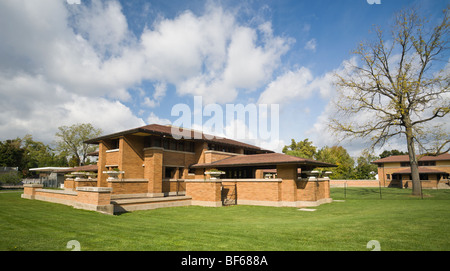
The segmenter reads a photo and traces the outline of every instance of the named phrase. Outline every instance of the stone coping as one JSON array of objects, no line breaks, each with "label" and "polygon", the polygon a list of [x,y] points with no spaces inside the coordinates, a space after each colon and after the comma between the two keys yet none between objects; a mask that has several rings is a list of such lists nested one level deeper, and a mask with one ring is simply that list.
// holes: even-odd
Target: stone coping
[{"label": "stone coping", "polygon": [[77,187],[76,189],[77,191],[90,192],[107,193],[113,192],[111,187]]},{"label": "stone coping", "polygon": [[278,178],[274,178],[270,179],[261,178],[259,179],[221,179],[222,182],[282,182],[282,179]]},{"label": "stone coping", "polygon": [[113,199],[110,201],[114,204],[131,204],[157,202],[177,201],[178,200],[189,200],[192,198],[189,196],[171,196],[169,197],[154,197],[134,198]]},{"label": "stone coping", "polygon": [[163,178],[162,181],[169,182],[183,182],[187,179],[175,179]]},{"label": "stone coping", "polygon": [[188,182],[282,182],[282,179],[278,178],[274,179],[186,179],[183,181]]},{"label": "stone coping", "polygon": [[191,182],[208,183],[220,183],[223,181],[220,179],[185,179],[185,181],[186,183]]},{"label": "stone coping", "polygon": [[36,189],[36,192],[43,192],[56,194],[73,195],[77,195],[77,193],[73,191],[67,190],[48,189]]},{"label": "stone coping", "polygon": [[143,183],[148,183],[148,179],[107,179],[107,182],[116,183],[134,183],[138,182]]},{"label": "stone coping", "polygon": [[42,188],[43,186],[43,184],[23,184],[23,187],[39,188]]}]

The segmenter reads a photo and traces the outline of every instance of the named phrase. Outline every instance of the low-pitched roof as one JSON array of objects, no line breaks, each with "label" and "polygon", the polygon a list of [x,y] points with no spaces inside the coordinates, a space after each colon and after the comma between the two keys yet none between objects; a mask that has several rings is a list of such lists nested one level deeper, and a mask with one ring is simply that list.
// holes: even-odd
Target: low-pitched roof
[{"label": "low-pitched roof", "polygon": [[76,167],[68,168],[59,170],[56,172],[64,173],[80,171],[98,172],[98,167],[95,163],[94,165],[87,165]]},{"label": "low-pitched roof", "polygon": [[[409,156],[407,155],[395,155],[387,157],[371,162],[375,164],[379,163],[398,162],[409,162]],[[450,160],[450,155],[449,153],[445,153],[440,155],[434,156],[421,156],[423,157],[418,156],[416,157],[420,157],[418,161],[435,161]]]},{"label": "low-pitched roof", "polygon": [[289,164],[306,165],[318,167],[336,167],[336,165],[313,160],[309,159],[301,158],[289,155],[278,153],[267,153],[263,154],[242,155],[234,156],[210,163],[205,163],[195,164],[190,167],[195,168],[229,167],[242,166],[275,166],[281,164]]},{"label": "low-pitched roof", "polygon": [[195,139],[218,144],[223,144],[235,146],[253,150],[258,150],[268,152],[274,152],[272,151],[263,149],[257,146],[252,145],[227,138],[223,138],[203,133],[204,132],[196,131],[191,129],[175,127],[174,133],[172,133],[172,126],[168,125],[151,124],[144,126],[140,127],[115,133],[107,135],[102,136],[85,141],[85,143],[94,144],[98,144],[101,140],[108,139],[130,134],[152,134],[164,136],[183,135],[184,131],[185,132],[190,134],[189,139]]},{"label": "low-pitched roof", "polygon": [[53,171],[57,172],[56,171],[69,169],[69,167],[41,167],[39,168],[31,168],[28,170],[33,171],[50,172],[55,172]]},{"label": "low-pitched roof", "polygon": [[[447,172],[441,171],[433,168],[423,167],[418,167],[419,169],[419,173],[422,174],[447,174]],[[411,168],[409,167],[404,169],[393,173],[394,174],[411,174]]]}]

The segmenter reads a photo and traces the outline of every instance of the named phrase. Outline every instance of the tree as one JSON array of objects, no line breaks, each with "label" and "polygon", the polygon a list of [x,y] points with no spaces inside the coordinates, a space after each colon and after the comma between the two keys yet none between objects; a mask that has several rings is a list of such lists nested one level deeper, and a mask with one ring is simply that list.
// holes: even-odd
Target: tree
[{"label": "tree", "polygon": [[388,157],[394,155],[407,155],[407,153],[394,149],[389,151],[388,150],[384,150],[380,155],[380,159]]},{"label": "tree", "polygon": [[385,33],[379,28],[375,30],[376,37],[374,42],[361,42],[359,46],[354,52],[357,58],[362,64],[354,64],[341,74],[336,74],[338,97],[334,100],[337,111],[330,123],[331,128],[343,137],[370,138],[373,147],[382,145],[390,139],[399,136],[405,139],[410,162],[413,187],[412,191],[413,195],[421,195],[421,190],[416,152],[416,145],[423,149],[427,148],[424,139],[434,138],[433,143],[440,142],[439,146],[434,146],[435,154],[447,152],[450,146],[449,135],[442,130],[432,126],[436,121],[450,113],[450,105],[448,96],[450,92],[449,65],[444,65],[448,61],[440,62],[448,48],[449,36],[448,7],[443,13],[442,21],[432,27],[425,18],[420,18],[416,10],[403,10],[396,14],[391,33],[390,39],[385,39]]},{"label": "tree", "polygon": [[357,179],[373,179],[376,174],[378,166],[374,164],[371,163],[372,161],[377,160],[377,157],[371,154],[368,150],[364,150],[361,155],[357,158],[357,165],[355,168],[355,174]]},{"label": "tree", "polygon": [[42,142],[33,140],[32,135],[25,135],[24,138],[20,139],[22,147],[24,151],[24,159],[26,163],[26,168],[40,167],[53,166],[67,166],[67,160],[64,153],[55,154],[51,147],[48,145],[46,145]]},{"label": "tree", "polygon": [[11,167],[19,167],[20,177],[24,177],[29,175],[28,169],[36,167],[55,166],[67,166],[67,161],[64,154],[55,154],[49,146],[41,142],[33,140],[32,135],[27,135],[22,138],[18,138],[11,140],[5,140],[4,142],[0,142],[0,166]]},{"label": "tree", "polygon": [[25,167],[24,150],[21,146],[21,142],[20,138],[12,140],[5,140],[4,142],[0,142],[0,167],[18,167],[21,172]]},{"label": "tree", "polygon": [[286,154],[298,157],[309,159],[313,159],[316,153],[316,149],[317,149],[314,145],[313,147],[313,142],[312,142],[307,139],[305,139],[302,141],[296,142],[293,138],[291,141],[291,145],[284,146],[282,152]]},{"label": "tree", "polygon": [[55,135],[57,138],[57,149],[62,152],[66,153],[67,155],[72,156],[71,160],[78,161],[78,165],[80,166],[85,164],[87,158],[87,154],[90,152],[95,151],[95,147],[85,143],[84,142],[89,139],[97,137],[102,133],[101,129],[97,129],[93,127],[90,123],[86,124],[76,124],[69,126],[64,126],[58,127],[58,131]]},{"label": "tree", "polygon": [[[318,151],[316,155],[316,159],[322,162],[329,163],[337,165],[337,167],[328,169],[334,172],[330,176],[330,178],[335,179],[355,179],[354,165],[354,161],[348,153],[346,149],[341,146],[333,146],[331,147],[325,146]],[[327,168],[323,170],[328,170]]]}]

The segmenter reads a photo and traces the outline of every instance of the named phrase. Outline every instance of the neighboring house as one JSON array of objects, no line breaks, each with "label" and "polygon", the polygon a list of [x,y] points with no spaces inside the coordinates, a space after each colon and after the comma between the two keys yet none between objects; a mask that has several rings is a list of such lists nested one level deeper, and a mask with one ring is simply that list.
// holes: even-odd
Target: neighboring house
[{"label": "neighboring house", "polygon": [[[57,171],[62,170],[69,169],[69,167],[41,167],[39,168],[30,168],[29,171],[37,172],[39,177],[39,179],[38,183],[43,184],[45,188],[46,187],[54,187],[56,188],[61,186],[64,182],[65,181],[64,174]],[[29,182],[34,182],[33,179],[29,180],[30,179],[26,179],[22,182],[26,183]]]},{"label": "neighboring house", "polygon": [[[388,187],[412,188],[411,179],[411,172],[409,160],[409,155],[395,155],[371,162],[378,165],[378,174],[381,185]],[[436,156],[418,156],[419,174],[423,189],[424,188],[447,188],[450,174],[450,153],[446,153]]]},{"label": "neighboring house", "polygon": [[[190,134],[189,138],[175,139],[171,126],[153,124],[87,140],[86,143],[98,145],[97,179],[72,176],[66,180],[65,185],[71,198],[66,204],[99,210],[103,208],[107,213],[172,206],[181,206],[181,200],[184,205],[221,206],[228,203],[273,206],[289,206],[293,207],[312,206],[326,202],[331,202],[328,178],[312,170],[319,167],[334,167],[334,165],[277,153],[231,139],[214,137],[194,130],[181,130]],[[109,192],[114,211],[104,204],[81,204],[76,200],[88,200],[85,196],[76,199],[76,193],[94,192],[103,197]],[[48,191],[37,191],[31,189],[24,193],[45,193],[45,199],[49,199]],[[268,178],[264,175],[269,171],[276,170],[276,178]],[[110,202],[102,198],[101,203]],[[34,196],[24,196],[29,198]]]}]

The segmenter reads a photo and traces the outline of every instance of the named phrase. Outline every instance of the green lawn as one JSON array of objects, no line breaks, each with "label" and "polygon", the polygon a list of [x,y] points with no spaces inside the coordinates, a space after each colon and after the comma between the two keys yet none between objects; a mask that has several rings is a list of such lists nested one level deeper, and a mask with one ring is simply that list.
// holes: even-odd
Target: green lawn
[{"label": "green lawn", "polygon": [[282,251],[325,250],[368,251],[367,244],[370,240],[378,240],[383,251],[392,250],[446,250],[450,250],[450,190],[424,190],[423,199],[410,196],[411,190],[383,188],[381,201],[378,188],[349,188],[345,191],[341,188],[332,188],[332,198],[346,201],[314,206],[315,212],[307,212],[285,207],[233,206],[219,208],[191,206],[139,211],[113,216],[78,209],[58,204],[20,198],[21,192],[0,193],[0,250],[51,251],[67,251],[66,245],[71,239],[79,242],[83,251],[96,250],[106,251],[113,250],[198,250],[202,251],[225,250],[269,250]]}]

